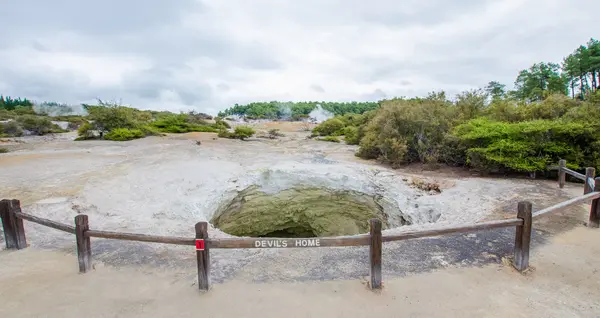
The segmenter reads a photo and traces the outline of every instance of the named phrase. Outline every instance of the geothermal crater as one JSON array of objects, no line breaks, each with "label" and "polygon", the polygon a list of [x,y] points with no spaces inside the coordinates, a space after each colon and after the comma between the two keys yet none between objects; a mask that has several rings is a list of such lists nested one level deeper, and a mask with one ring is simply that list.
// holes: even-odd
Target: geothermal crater
[{"label": "geothermal crater", "polygon": [[228,234],[240,236],[265,237],[312,237],[350,235],[368,232],[368,219],[377,218],[383,221],[384,227],[388,227],[388,217],[382,205],[382,197],[352,190],[343,190],[318,187],[297,187],[286,189],[274,194],[263,192],[255,185],[242,190],[229,202],[221,206],[211,221],[213,225]]}]

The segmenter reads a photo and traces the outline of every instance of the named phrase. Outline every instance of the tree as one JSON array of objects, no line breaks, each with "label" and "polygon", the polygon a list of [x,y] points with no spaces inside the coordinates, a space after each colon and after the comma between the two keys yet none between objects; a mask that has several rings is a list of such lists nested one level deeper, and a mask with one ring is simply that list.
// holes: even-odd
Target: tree
[{"label": "tree", "polygon": [[506,85],[500,83],[496,81],[490,81],[485,88],[485,90],[491,97],[493,102],[494,101],[500,99],[504,97],[506,93]]},{"label": "tree", "polygon": [[456,100],[455,104],[458,112],[459,119],[464,120],[468,120],[479,116],[482,111],[485,107],[485,103],[488,96],[485,90],[481,89],[475,89],[462,92],[456,95]]},{"label": "tree", "polygon": [[555,63],[542,63],[536,63],[528,69],[520,72],[515,82],[516,94],[519,98],[530,101],[538,101],[543,99],[550,94],[555,93],[559,93],[566,94],[566,87],[565,78],[562,77],[559,71],[561,67]]}]

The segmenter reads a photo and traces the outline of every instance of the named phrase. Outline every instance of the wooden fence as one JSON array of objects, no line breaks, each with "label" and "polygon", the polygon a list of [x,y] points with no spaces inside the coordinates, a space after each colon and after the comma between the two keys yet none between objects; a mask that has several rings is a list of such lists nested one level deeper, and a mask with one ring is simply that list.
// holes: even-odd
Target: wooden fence
[{"label": "wooden fence", "polygon": [[210,250],[221,248],[225,249],[240,248],[309,248],[355,246],[369,246],[370,276],[370,287],[374,289],[381,288],[382,277],[381,272],[382,246],[383,242],[389,242],[450,234],[471,232],[497,228],[516,227],[515,236],[513,265],[520,273],[529,267],[529,255],[533,218],[590,200],[592,200],[588,226],[598,228],[600,217],[600,177],[594,180],[594,168],[586,168],[586,176],[566,168],[566,162],[562,159],[558,166],[549,168],[559,171],[558,175],[559,187],[564,187],[567,174],[584,181],[584,195],[560,203],[532,213],[532,204],[527,201],[518,202],[516,217],[509,219],[497,220],[465,225],[441,226],[436,228],[382,236],[382,222],[377,219],[370,220],[370,233],[361,235],[329,237],[307,238],[210,238],[208,234],[208,222],[199,222],[195,224],[195,238],[162,236],[94,230],[89,228],[88,215],[76,215],[74,226],[22,213],[19,200],[0,200],[0,216],[2,221],[7,249],[22,249],[27,247],[23,219],[32,222],[75,235],[80,273],[85,273],[92,268],[91,238],[100,238],[195,246],[198,271],[198,285],[201,290],[208,290],[210,285]]}]

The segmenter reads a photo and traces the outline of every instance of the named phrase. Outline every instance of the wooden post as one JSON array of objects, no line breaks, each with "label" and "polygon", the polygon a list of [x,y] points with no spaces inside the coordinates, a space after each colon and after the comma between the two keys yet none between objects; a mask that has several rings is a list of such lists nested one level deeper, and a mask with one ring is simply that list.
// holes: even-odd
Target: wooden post
[{"label": "wooden post", "polygon": [[566,168],[566,160],[562,159],[560,161],[559,159],[558,177],[559,187],[562,188],[563,188],[566,182],[566,173],[563,168]]},{"label": "wooden post", "polygon": [[529,266],[529,262],[530,244],[532,228],[532,204],[527,201],[522,201],[518,203],[518,212],[517,217],[523,220],[523,225],[517,226],[516,229],[514,253],[514,267],[521,272],[525,271]]},{"label": "wooden post", "polygon": [[27,247],[27,245],[24,228],[23,221],[14,214],[16,212],[21,212],[20,204],[20,200],[2,200],[0,203],[0,214],[5,235],[6,249],[23,249]]},{"label": "wooden post", "polygon": [[[600,198],[596,198],[592,202],[589,219],[588,223],[588,227],[594,228],[598,228],[600,223]],[[594,191],[596,192],[600,192],[600,177],[596,177],[598,178],[595,178],[595,186]]]},{"label": "wooden post", "polygon": [[[595,169],[592,167],[587,167],[586,170],[586,172],[584,184],[584,195],[594,191],[594,187],[593,184],[589,184],[593,182],[595,175]],[[591,178],[591,182],[590,180]]]},{"label": "wooden post", "polygon": [[196,246],[197,259],[198,275],[198,285],[200,290],[204,291],[208,291],[210,284],[210,258],[208,245],[206,244],[208,239],[208,222],[199,222],[195,224],[196,240],[203,240],[201,244],[197,241]]},{"label": "wooden post", "polygon": [[377,289],[381,288],[382,278],[381,269],[382,251],[382,222],[378,219],[371,219],[370,222],[370,283],[371,289]]},{"label": "wooden post", "polygon": [[80,214],[75,217],[75,230],[77,249],[79,268],[79,273],[85,273],[91,269],[91,246],[90,237],[85,237],[85,232],[89,230],[88,217],[87,215]]}]

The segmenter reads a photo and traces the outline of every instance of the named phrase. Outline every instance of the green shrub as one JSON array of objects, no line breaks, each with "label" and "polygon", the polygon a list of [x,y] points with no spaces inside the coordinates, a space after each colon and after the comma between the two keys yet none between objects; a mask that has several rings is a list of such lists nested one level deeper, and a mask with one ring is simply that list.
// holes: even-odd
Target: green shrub
[{"label": "green shrub", "polygon": [[104,135],[104,139],[116,141],[124,141],[136,139],[145,137],[145,133],[138,129],[118,128],[116,128]]},{"label": "green shrub", "polygon": [[25,130],[29,131],[35,135],[42,135],[53,132],[62,132],[62,130],[51,122],[47,117],[44,117],[32,115],[23,115],[16,118],[17,123]]},{"label": "green shrub", "polygon": [[101,106],[86,106],[89,113],[89,118],[94,129],[98,131],[102,134],[113,130],[117,128],[121,128],[136,129],[141,126],[149,123],[152,118],[152,116],[150,112],[141,111],[136,109],[115,104],[109,104],[101,103]]},{"label": "green shrub", "polygon": [[225,129],[223,129],[219,130],[218,135],[219,137],[224,138],[236,139],[245,140],[245,139],[250,137],[256,133],[255,130],[248,126],[242,126],[244,125],[235,127],[234,132],[231,132]]},{"label": "green shrub", "polygon": [[219,117],[216,117],[215,120],[215,128],[219,129],[223,128],[228,129],[232,127],[226,121]]},{"label": "green shrub", "polygon": [[454,119],[455,109],[452,104],[444,99],[442,95],[437,94],[425,99],[418,98],[412,99],[395,99],[382,102],[382,106],[377,111],[367,125],[358,129],[357,134],[363,136],[359,143],[360,147],[357,156],[367,159],[378,159],[393,166],[397,166],[403,163],[416,162],[428,163],[438,160],[440,148],[445,136],[449,130]]},{"label": "green shrub", "polygon": [[334,142],[339,143],[340,141],[341,140],[337,137],[333,136],[325,136],[327,137],[317,138],[317,140],[323,141]]},{"label": "green shrub", "polygon": [[218,131],[218,137],[223,138],[234,138],[233,135],[234,134],[230,132],[226,129],[222,129]]},{"label": "green shrub", "polygon": [[164,135],[161,131],[150,125],[144,125],[139,127],[139,128],[144,134],[146,136],[164,136]]},{"label": "green shrub", "polygon": [[7,153],[10,151],[6,148],[0,147],[0,153]]},{"label": "green shrub", "polygon": [[358,127],[348,126],[343,129],[343,135],[345,136],[344,140],[347,144],[351,145],[355,145],[359,144],[358,133]]},{"label": "green shrub", "polygon": [[255,130],[248,126],[236,126],[234,130],[234,134],[235,138],[243,140],[250,137],[256,133]]},{"label": "green shrub", "polygon": [[544,171],[548,165],[556,164],[561,159],[566,159],[571,168],[577,168],[584,164],[591,164],[594,159],[595,155],[590,148],[586,149],[579,145],[590,145],[596,143],[600,137],[592,126],[584,123],[567,122],[556,120],[539,120],[514,123],[498,122],[480,118],[458,126],[454,129],[453,134],[461,140],[467,147],[467,165],[486,171],[497,171],[510,170],[527,172]]},{"label": "green shrub", "polygon": [[94,133],[93,132],[93,126],[89,123],[86,122],[78,128],[77,133],[78,131],[78,138],[75,140],[83,140],[94,139],[95,137]]},{"label": "green shrub", "polygon": [[13,121],[10,121],[6,123],[0,123],[0,136],[13,137],[19,137],[23,135],[23,131],[21,127],[19,126],[17,122]]},{"label": "green shrub", "polygon": [[345,126],[344,122],[341,119],[337,118],[332,118],[323,122],[317,126],[312,130],[312,135],[315,136],[328,136],[333,135],[337,132],[342,130]]},{"label": "green shrub", "polygon": [[162,117],[158,120],[153,122],[151,125],[161,132],[170,133],[204,132],[218,132],[218,129],[214,127],[208,126],[204,120],[193,117],[190,117],[190,115],[182,114],[177,115],[173,114],[174,115],[167,115]]}]

